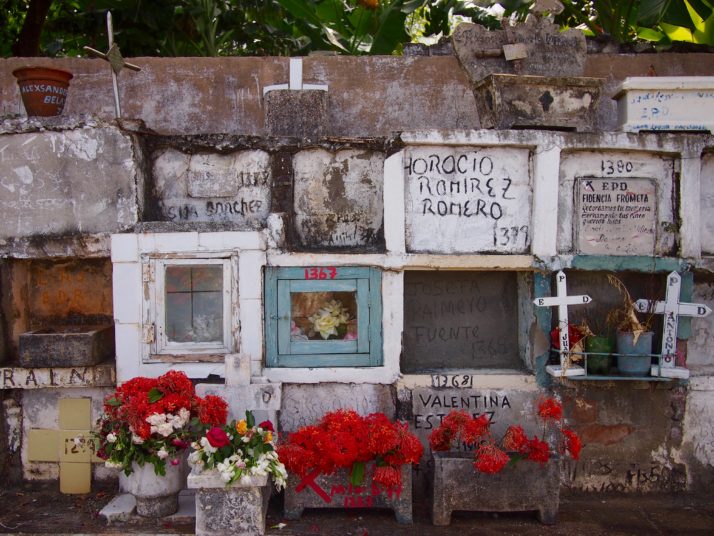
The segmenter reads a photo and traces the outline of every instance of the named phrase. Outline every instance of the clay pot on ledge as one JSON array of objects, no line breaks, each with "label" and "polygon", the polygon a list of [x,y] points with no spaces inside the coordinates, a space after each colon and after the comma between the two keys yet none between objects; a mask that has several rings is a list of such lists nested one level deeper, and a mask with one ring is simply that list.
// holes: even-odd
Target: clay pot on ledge
[{"label": "clay pot on ledge", "polygon": [[58,69],[39,66],[35,67],[25,67],[14,70],[13,75],[17,78],[23,103],[28,116],[54,116],[62,114],[68,93],[69,82],[73,75],[66,71]]}]

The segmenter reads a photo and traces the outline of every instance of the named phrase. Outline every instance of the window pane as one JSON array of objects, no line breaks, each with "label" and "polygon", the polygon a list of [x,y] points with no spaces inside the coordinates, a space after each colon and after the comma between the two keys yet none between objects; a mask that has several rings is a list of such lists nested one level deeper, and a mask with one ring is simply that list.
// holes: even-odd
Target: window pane
[{"label": "window pane", "polygon": [[222,265],[198,266],[184,266],[167,266],[166,271],[166,337],[171,342],[221,342],[223,338],[223,300],[222,295],[223,269]]},{"label": "window pane", "polygon": [[291,296],[291,341],[356,340],[358,332],[356,292],[293,292]]}]

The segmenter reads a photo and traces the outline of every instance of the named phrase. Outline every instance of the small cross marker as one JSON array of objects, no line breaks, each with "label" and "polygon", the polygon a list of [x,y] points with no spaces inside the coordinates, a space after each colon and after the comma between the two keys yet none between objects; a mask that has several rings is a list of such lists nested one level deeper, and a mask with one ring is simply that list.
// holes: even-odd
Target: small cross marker
[{"label": "small cross marker", "polygon": [[118,46],[114,43],[113,36],[113,29],[111,12],[107,11],[107,28],[109,49],[106,54],[87,46],[82,47],[92,55],[96,56],[110,63],[112,71],[112,78],[115,103],[115,110],[116,118],[121,118],[121,111],[117,77],[120,72],[124,67],[139,72],[141,68],[133,64],[124,61]]},{"label": "small cross marker", "polygon": [[263,95],[273,90],[282,90],[286,89],[295,90],[320,90],[327,91],[329,86],[322,84],[306,84],[302,82],[303,62],[302,58],[291,58],[289,65],[289,84],[283,84],[264,86],[263,91]]},{"label": "small cross marker", "polygon": [[675,363],[678,322],[678,316],[705,317],[711,313],[711,309],[707,306],[702,304],[686,303],[679,302],[681,287],[681,277],[677,272],[673,272],[668,275],[665,301],[655,301],[640,299],[635,304],[637,311],[644,313],[649,311],[664,315],[664,321],[662,341],[661,360],[660,364],[651,366],[651,375],[656,376],[680,378],[685,379],[689,377],[689,370],[683,367],[676,367]]},{"label": "small cross marker", "polygon": [[560,340],[560,366],[548,365],[545,370],[551,375],[556,377],[571,376],[579,376],[587,374],[585,370],[582,366],[569,365],[567,362],[570,346],[568,327],[569,323],[568,314],[568,305],[575,305],[588,304],[592,302],[590,295],[580,295],[568,296],[566,275],[563,271],[559,271],[556,275],[557,289],[557,295],[553,297],[536,298],[533,302],[536,306],[543,307],[558,306],[558,324]]}]

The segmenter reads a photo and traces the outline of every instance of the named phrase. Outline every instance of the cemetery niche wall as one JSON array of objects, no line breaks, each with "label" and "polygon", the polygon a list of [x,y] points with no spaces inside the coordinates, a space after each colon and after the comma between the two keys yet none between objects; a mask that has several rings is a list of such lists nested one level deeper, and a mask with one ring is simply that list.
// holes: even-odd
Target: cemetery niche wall
[{"label": "cemetery niche wall", "polygon": [[[38,437],[67,437],[60,400],[90,398],[90,412],[115,382],[172,369],[184,370],[208,392],[230,393],[233,413],[252,403],[276,416],[284,432],[317,421],[325,412],[342,407],[403,418],[423,441],[451,408],[489,416],[497,432],[522,419],[547,389],[564,400],[568,421],[585,439],[583,458],[567,466],[563,481],[572,488],[594,491],[678,490],[704,483],[714,474],[714,455],[704,442],[712,436],[711,317],[679,320],[677,358],[690,369],[690,382],[565,379],[545,375],[556,311],[536,308],[533,299],[555,296],[554,273],[567,273],[570,295],[590,294],[593,304],[570,312],[573,321],[602,316],[618,299],[603,275],[616,273],[635,297],[662,300],[667,273],[681,274],[681,301],[712,305],[710,195],[714,144],[709,134],[617,132],[616,105],[607,91],[631,72],[646,72],[650,60],[657,62],[657,71],[696,74],[714,67],[709,55],[617,59],[587,54],[575,75],[607,76],[594,132],[481,129],[472,84],[453,56],[416,58],[305,58],[304,80],[329,86],[319,136],[271,136],[266,123],[262,87],[286,82],[290,61],[280,58],[229,58],[208,65],[201,60],[155,60],[127,83],[125,95],[144,99],[125,103],[125,115],[143,119],[148,129],[127,121],[71,119],[80,100],[89,102],[98,118],[106,117],[109,89],[96,85],[92,61],[67,59],[77,73],[66,116],[51,123],[14,119],[2,122],[0,145],[23,150],[1,161],[2,244],[3,419],[11,432],[5,450],[27,478],[58,478],[62,461],[36,449]],[[377,292],[365,301],[380,333],[374,363],[322,363],[309,349],[299,366],[271,366],[267,343],[278,335],[269,324],[267,281],[273,271],[296,270],[303,282],[330,282],[331,269],[381,273]],[[90,302],[106,297],[98,311],[115,324],[115,360],[79,369],[30,368],[19,365],[19,335],[52,306],[60,319],[69,312],[41,294],[66,281],[79,288],[79,309],[95,314]],[[166,332],[166,307],[200,293],[223,293],[209,341],[179,340]],[[30,178],[64,186],[61,219],[48,216],[59,201],[40,196]],[[215,268],[213,285],[194,284],[194,268]],[[14,88],[1,80],[3,113],[12,113]],[[415,491],[426,491],[426,459],[415,475]],[[46,275],[43,289],[26,285],[32,271]],[[187,328],[201,313],[171,319]],[[68,216],[73,199],[82,210],[79,219]],[[175,347],[193,343],[218,343],[207,349]],[[9,72],[17,60],[0,60],[0,70]],[[225,364],[240,361],[240,380]],[[94,274],[79,286],[75,278],[84,270]],[[164,80],[183,79],[180,93]],[[185,276],[167,285],[174,267]],[[657,282],[654,295],[647,288],[650,278]],[[185,111],[190,100],[199,111]]]}]

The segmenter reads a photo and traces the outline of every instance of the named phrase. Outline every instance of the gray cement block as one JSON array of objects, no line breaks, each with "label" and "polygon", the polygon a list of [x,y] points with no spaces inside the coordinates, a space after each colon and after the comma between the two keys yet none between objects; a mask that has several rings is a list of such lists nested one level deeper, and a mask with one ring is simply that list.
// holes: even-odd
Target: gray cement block
[{"label": "gray cement block", "polygon": [[119,523],[128,521],[134,513],[136,506],[136,499],[132,494],[124,493],[116,496],[100,510],[99,515],[110,525],[113,523]]},{"label": "gray cement block", "polygon": [[114,326],[110,324],[98,326],[60,326],[45,328],[24,333],[19,336],[19,360],[22,367],[78,367],[95,365],[114,356]]}]

